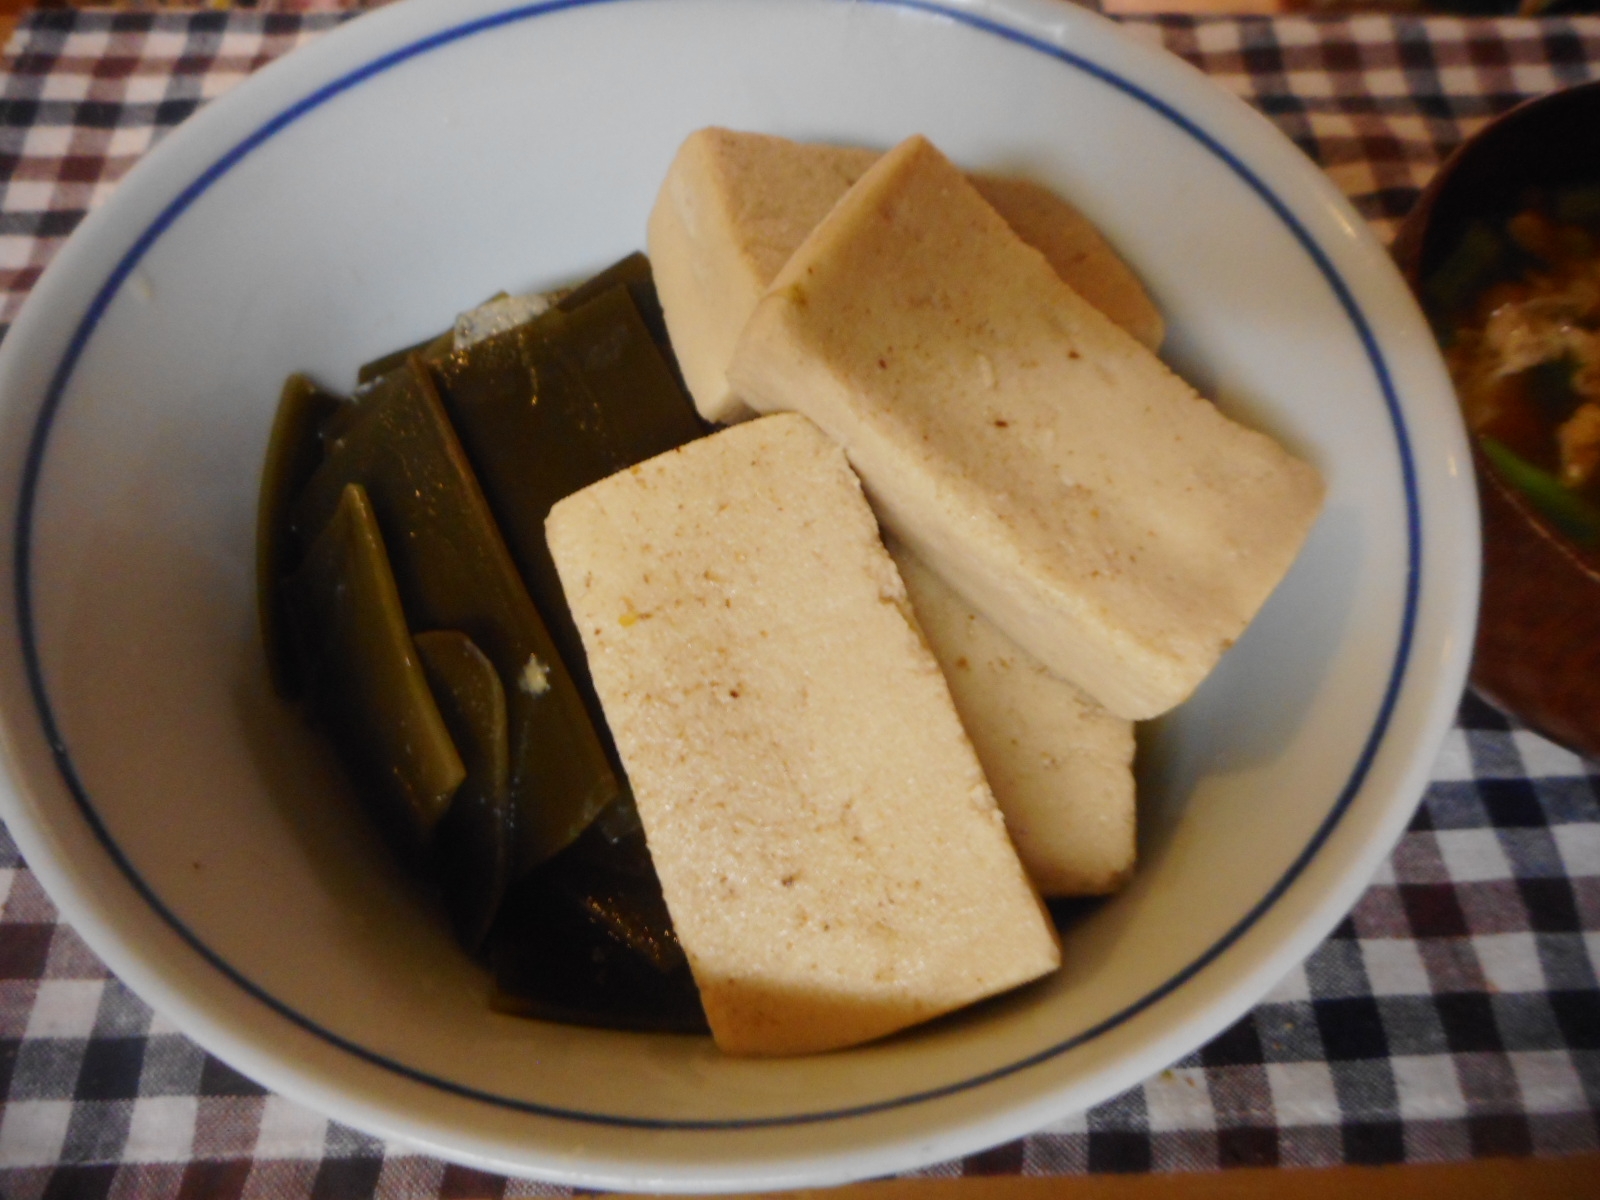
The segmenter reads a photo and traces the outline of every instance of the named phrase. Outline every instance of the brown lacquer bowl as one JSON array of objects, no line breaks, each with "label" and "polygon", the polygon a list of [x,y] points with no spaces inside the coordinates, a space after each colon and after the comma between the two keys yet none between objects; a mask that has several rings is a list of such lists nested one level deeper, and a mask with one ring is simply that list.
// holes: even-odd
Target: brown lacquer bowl
[{"label": "brown lacquer bowl", "polygon": [[[1545,734],[1589,756],[1600,757],[1600,552],[1579,545],[1546,519],[1490,465],[1475,442],[1474,454],[1480,486],[1484,540],[1481,611],[1471,680],[1483,693]],[[1414,292],[1448,254],[1473,219],[1503,220],[1516,212],[1526,189],[1600,180],[1600,81],[1533,99],[1504,114],[1462,145],[1443,165],[1403,224],[1393,246],[1393,253]]]}]

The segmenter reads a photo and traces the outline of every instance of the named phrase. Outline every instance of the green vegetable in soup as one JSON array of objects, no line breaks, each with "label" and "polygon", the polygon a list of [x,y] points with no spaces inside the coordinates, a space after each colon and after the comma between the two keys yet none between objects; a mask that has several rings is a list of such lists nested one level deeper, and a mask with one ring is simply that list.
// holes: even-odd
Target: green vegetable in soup
[{"label": "green vegetable in soup", "polygon": [[1568,536],[1586,547],[1600,543],[1600,508],[1564,486],[1555,476],[1530,463],[1493,438],[1481,435],[1479,442],[1486,456],[1505,480],[1519,491],[1547,518]]},{"label": "green vegetable in soup", "polygon": [[1558,221],[1571,224],[1600,227],[1600,182],[1566,187],[1555,192],[1552,201],[1553,214]]},{"label": "green vegetable in soup", "polygon": [[1442,343],[1466,420],[1499,478],[1523,495],[1555,531],[1586,547],[1600,543],[1600,184],[1581,184],[1557,189],[1530,189],[1521,196],[1518,210],[1498,222],[1475,221],[1420,290]]},{"label": "green vegetable in soup", "polygon": [[1486,223],[1479,221],[1468,226],[1458,245],[1422,284],[1428,310],[1441,330],[1447,332],[1459,313],[1487,286],[1504,272],[1510,259],[1510,250],[1507,240]]}]

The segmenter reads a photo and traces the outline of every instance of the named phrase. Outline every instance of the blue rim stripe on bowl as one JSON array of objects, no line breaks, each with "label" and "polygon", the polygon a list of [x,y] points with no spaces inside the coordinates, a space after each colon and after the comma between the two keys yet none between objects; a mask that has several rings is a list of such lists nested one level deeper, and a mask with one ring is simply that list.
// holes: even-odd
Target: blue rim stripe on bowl
[{"label": "blue rim stripe on bowl", "polygon": [[1372,727],[1333,806],[1300,853],[1266,894],[1230,929],[1194,961],[1136,1001],[1092,1027],[1015,1062],[941,1086],[867,1104],[760,1118],[671,1120],[582,1111],[501,1096],[441,1078],[354,1043],[286,1005],[249,980],[201,940],[158,897],[107,831],[55,722],[36,645],[31,588],[32,527],[37,490],[53,422],[78,363],[105,312],[144,255],[208,189],[262,144],[341,94],[425,54],[489,30],[567,10],[622,2],[626,0],[547,0],[443,29],[367,62],[285,108],[217,158],[160,212],[113,268],[87,308],[61,358],[42,403],[24,465],[16,526],[15,591],[21,647],[34,704],[60,774],[91,830],[134,889],[194,952],[247,994],[304,1031],[368,1063],[446,1093],[536,1115],[625,1128],[694,1131],[754,1129],[848,1119],[929,1101],[981,1086],[1062,1055],[1122,1025],[1168,996],[1238,942],[1280,899],[1325,844],[1358,794],[1387,732],[1411,656],[1420,587],[1421,519],[1413,456],[1392,378],[1372,331],[1343,278],[1286,204],[1236,155],[1183,114],[1134,83],[1081,56],[988,17],[924,0],[838,0],[914,11],[946,19],[1038,52],[1120,91],[1171,123],[1226,165],[1290,231],[1330,287],[1357,334],[1378,381],[1395,434],[1406,503],[1407,565],[1403,612],[1393,665]]}]

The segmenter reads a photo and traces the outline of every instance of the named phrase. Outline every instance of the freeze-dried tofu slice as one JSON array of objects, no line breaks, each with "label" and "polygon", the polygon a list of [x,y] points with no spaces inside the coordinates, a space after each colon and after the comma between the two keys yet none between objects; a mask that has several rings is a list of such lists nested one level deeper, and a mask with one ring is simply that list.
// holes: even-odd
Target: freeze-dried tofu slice
[{"label": "freeze-dried tofu slice", "polygon": [[1046,897],[1111,893],[1123,884],[1133,869],[1136,843],[1133,723],[1112,715],[1075,686],[1055,676],[977,612],[904,547],[889,544],[923,633],[948,680],[955,706],[977,754],[1026,871]]},{"label": "freeze-dried tofu slice", "polygon": [[593,677],[632,786],[666,899],[719,1047],[740,1054],[795,1054],[847,1046],[881,1036],[1039,977],[1057,967],[1059,951],[1052,927],[1021,867],[936,664],[911,618],[902,584],[852,472],[839,449],[803,417],[783,416],[743,424],[633,467],[556,504],[547,522],[548,540],[588,653]]},{"label": "freeze-dried tofu slice", "polygon": [[793,254],[745,327],[729,371],[735,389],[756,410],[804,412],[844,447],[886,527],[1028,652],[1122,717],[1156,716],[1186,699],[1242,631],[1290,566],[1319,509],[1323,490],[1319,474],[1264,435],[1232,421],[1066,285],[1006,225],[959,171],[923,138],[911,138],[871,167]]},{"label": "freeze-dried tofu slice", "polygon": [[[725,423],[749,417],[752,411],[729,389],[726,370],[739,334],[768,285],[809,232],[880,155],[873,150],[793,141],[769,135],[708,128],[689,135],[670,167],[649,220],[648,247],[676,356],[702,416]],[[972,176],[979,190],[1021,237],[1042,252],[1065,281],[1154,350],[1165,332],[1161,315],[1133,273],[1094,226],[1079,211],[1045,187],[1031,181],[991,175]]]}]

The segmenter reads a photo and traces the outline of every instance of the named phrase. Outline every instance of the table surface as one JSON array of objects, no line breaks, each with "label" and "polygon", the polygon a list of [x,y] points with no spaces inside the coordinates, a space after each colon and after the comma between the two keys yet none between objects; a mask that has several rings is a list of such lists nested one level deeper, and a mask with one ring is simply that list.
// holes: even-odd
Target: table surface
[{"label": "table surface", "polygon": [[[1307,1167],[1571,1156],[1600,1149],[1600,767],[1550,744],[1467,695],[1414,822],[1347,921],[1249,1015],[1206,1047],[1125,1094],[1019,1141],[920,1173],[927,1178],[1189,1172],[1252,1166]],[[198,1049],[117,981],[64,923],[0,826],[0,1195],[7,1197],[410,1197],[548,1194],[559,1189],[467,1171],[341,1126],[261,1088]],[[1136,37],[1165,45],[1259,108],[1327,171],[1382,236],[1389,235],[1443,155],[1488,118],[1526,96],[1600,75],[1600,19],[1280,18],[1147,18],[1127,23]],[[8,325],[63,238],[161,134],[258,67],[331,27],[335,13],[244,12],[60,13],[24,15],[0,63],[0,325]]]}]

